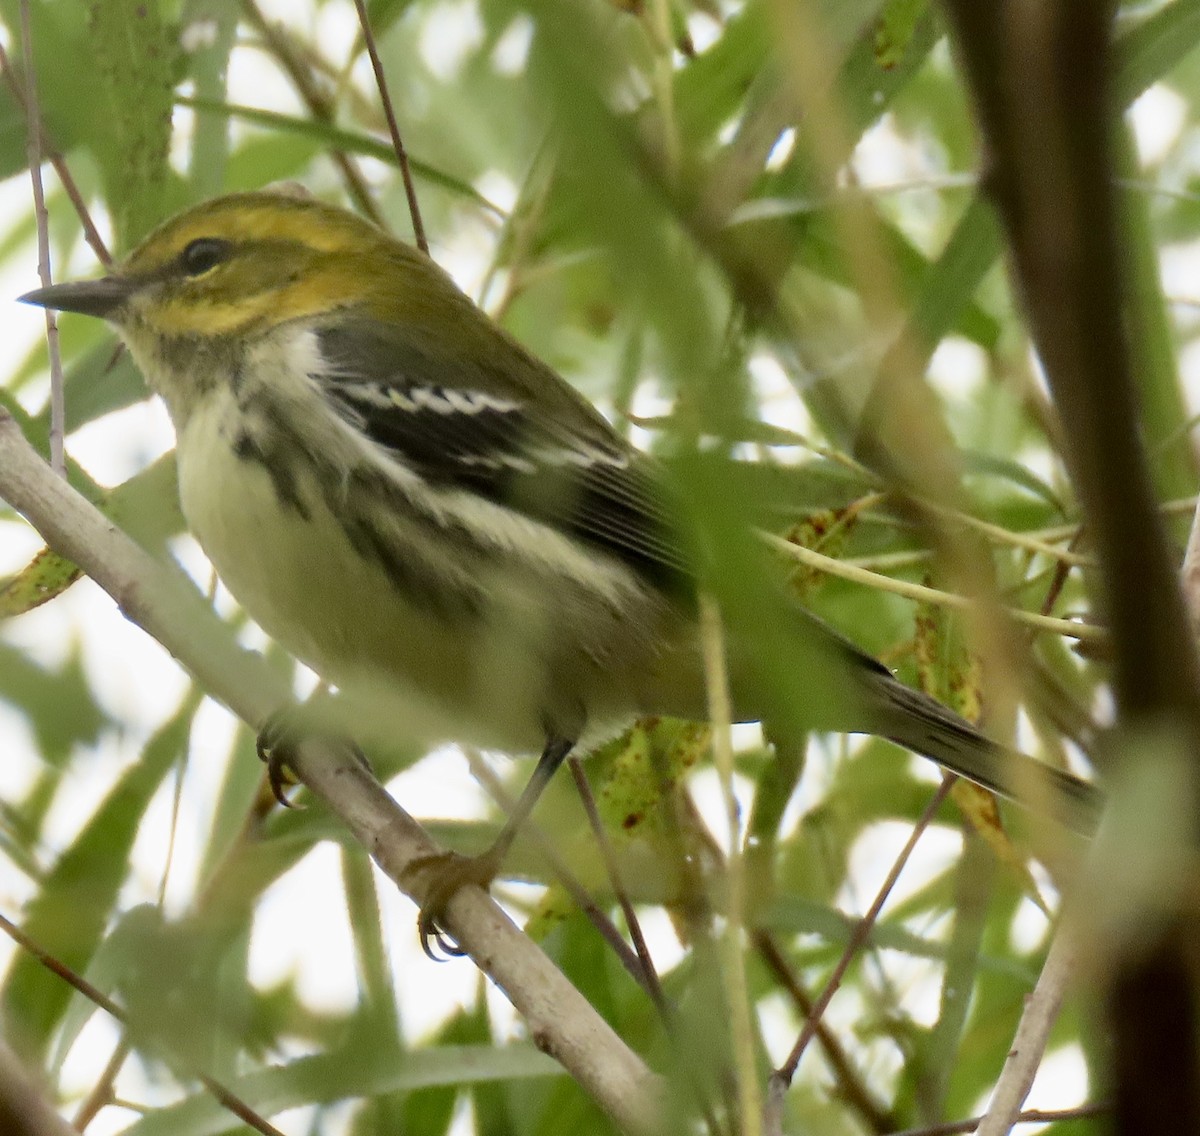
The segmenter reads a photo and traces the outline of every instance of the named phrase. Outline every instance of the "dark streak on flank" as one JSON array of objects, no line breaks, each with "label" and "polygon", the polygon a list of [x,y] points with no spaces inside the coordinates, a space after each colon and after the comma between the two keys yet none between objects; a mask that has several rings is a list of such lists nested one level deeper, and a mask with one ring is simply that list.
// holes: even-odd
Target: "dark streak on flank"
[{"label": "dark streak on flank", "polygon": [[[484,598],[477,588],[460,579],[449,578],[422,558],[416,547],[402,546],[375,521],[371,505],[382,505],[381,515],[387,516],[391,510],[386,500],[387,494],[383,480],[359,470],[352,474],[348,484],[335,493],[336,480],[324,479],[326,504],[337,518],[356,552],[378,563],[393,585],[413,606],[451,622],[480,618],[484,608]],[[410,518],[413,522],[431,524],[428,518],[413,513]],[[447,534],[441,533],[440,538],[443,544]]]},{"label": "dark streak on flank", "polygon": [[234,394],[239,406],[244,409],[242,391],[244,379],[244,361],[240,356],[236,361],[230,372],[230,379],[229,377],[230,388]]},{"label": "dark streak on flank", "polygon": [[258,463],[269,475],[278,500],[284,508],[295,512],[305,521],[311,520],[311,510],[301,496],[290,467],[277,450],[268,457],[258,441],[247,431],[242,431],[235,440],[233,448],[235,454],[240,460]]}]

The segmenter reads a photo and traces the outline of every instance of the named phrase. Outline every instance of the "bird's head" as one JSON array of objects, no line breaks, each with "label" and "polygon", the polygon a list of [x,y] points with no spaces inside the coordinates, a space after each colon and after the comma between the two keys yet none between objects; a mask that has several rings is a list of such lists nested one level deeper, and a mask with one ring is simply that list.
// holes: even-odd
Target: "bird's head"
[{"label": "bird's head", "polygon": [[431,259],[351,212],[279,189],[218,197],[180,213],[152,232],[111,274],[94,280],[56,284],[22,295],[22,302],[103,318],[116,327],[146,377],[173,410],[188,411],[199,394],[233,372],[248,349],[280,329],[367,324],[415,342],[446,340],[483,319]]},{"label": "bird's head", "polygon": [[95,280],[57,284],[24,294],[22,302],[104,318],[129,335],[148,334],[165,338],[249,337],[289,321],[323,315],[366,303],[374,307],[391,302],[409,308],[422,306],[422,289],[439,291],[448,283],[427,258],[353,214],[311,198],[271,190],[222,196],[178,214],[151,233],[110,275]]}]

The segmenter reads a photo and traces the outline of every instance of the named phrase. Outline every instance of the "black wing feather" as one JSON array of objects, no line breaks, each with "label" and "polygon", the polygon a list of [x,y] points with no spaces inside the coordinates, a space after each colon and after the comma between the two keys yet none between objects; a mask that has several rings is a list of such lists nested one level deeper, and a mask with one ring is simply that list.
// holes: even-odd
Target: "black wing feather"
[{"label": "black wing feather", "polygon": [[660,587],[678,596],[691,596],[694,587],[686,556],[679,542],[668,495],[651,460],[628,447],[616,434],[598,428],[591,417],[582,418],[579,429],[556,418],[532,414],[521,392],[508,393],[489,374],[458,374],[453,388],[435,380],[445,377],[445,364],[438,368],[412,350],[389,350],[386,363],[373,351],[370,368],[363,365],[361,338],[335,330],[322,334],[321,347],[329,371],[315,378],[338,411],[433,485],[461,488],[514,509],[620,559]]}]

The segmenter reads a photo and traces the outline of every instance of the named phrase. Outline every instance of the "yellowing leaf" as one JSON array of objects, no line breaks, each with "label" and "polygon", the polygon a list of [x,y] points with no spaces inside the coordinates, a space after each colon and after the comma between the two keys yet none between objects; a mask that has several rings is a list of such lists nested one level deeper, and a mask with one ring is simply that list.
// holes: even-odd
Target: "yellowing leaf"
[{"label": "yellowing leaf", "polygon": [[1027,865],[1026,857],[1016,848],[1004,828],[995,796],[978,785],[961,779],[956,781],[951,790],[951,795],[970,825],[988,845],[999,861],[1016,874],[1029,898],[1049,917],[1050,912]]},{"label": "yellowing leaf", "polygon": [[40,551],[26,567],[0,585],[0,619],[18,615],[31,610],[47,602],[64,591],[84,573],[74,564],[47,548]]},{"label": "yellowing leaf", "polygon": [[[793,525],[785,534],[785,539],[790,543],[819,552],[827,556],[836,557],[843,551],[848,537],[855,526],[863,500],[839,509],[825,509],[812,512],[803,520]],[[796,595],[803,600],[811,597],[826,580],[827,574],[816,568],[802,565],[792,569],[790,577]]]}]

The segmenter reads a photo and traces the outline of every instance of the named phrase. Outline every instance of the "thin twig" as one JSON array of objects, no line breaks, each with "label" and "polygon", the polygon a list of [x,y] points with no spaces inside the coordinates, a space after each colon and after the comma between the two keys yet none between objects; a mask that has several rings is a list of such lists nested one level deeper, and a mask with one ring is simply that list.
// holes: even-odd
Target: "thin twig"
[{"label": "thin twig", "polygon": [[904,847],[896,859],[866,914],[855,926],[843,953],[828,980],[787,1059],[772,1076],[771,1082],[785,1090],[793,1079],[800,1060],[834,994],[840,986],[841,981],[860,948],[864,945],[876,923],[882,908],[921,836],[932,820],[956,779],[952,776],[946,776],[917,821]]},{"label": "thin twig", "polygon": [[117,1020],[124,1023],[124,1011],[96,987],[64,964],[39,944],[21,928],[5,916],[0,913],[0,929],[45,967],[85,996],[91,1002],[104,1010]]},{"label": "thin twig", "polygon": [[[27,125],[27,149],[37,234],[39,280],[44,289],[52,284],[48,219],[41,173],[42,155],[41,120],[37,92],[32,40],[29,0],[21,0],[20,7],[21,36],[26,85]],[[56,313],[47,307],[44,312],[49,363],[50,389],[49,414],[49,457],[51,468],[60,476],[66,476],[64,444],[65,432],[64,383]]]},{"label": "thin twig", "polygon": [[[572,756],[568,763],[606,863],[606,868],[634,940],[636,954],[630,950],[614,923],[600,908],[558,855],[548,836],[532,820],[526,819],[522,834],[532,840],[548,863],[556,879],[570,895],[652,1001],[669,1035],[673,1027],[674,1013],[663,991],[633,908],[622,885],[616,858],[596,808],[595,801],[580,760]],[[473,773],[498,804],[509,814],[515,803],[494,774],[475,754],[467,753]],[[702,1091],[702,1087],[685,1066],[685,1071],[709,1132],[717,1135],[721,1130],[714,1114]]]},{"label": "thin twig", "polygon": [[[549,147],[544,138],[534,152],[519,197],[505,217],[496,239],[493,254],[477,293],[479,306],[484,307],[497,323],[503,323],[510,305],[537,275],[527,265],[534,247],[553,181],[545,169],[550,163],[544,160]],[[503,256],[507,271],[503,292],[494,304],[489,304],[488,299],[500,265]]]},{"label": "thin twig", "polygon": [[165,907],[166,896],[178,838],[179,821],[182,802],[183,785],[187,762],[187,749],[183,748],[176,763],[169,826],[163,868],[159,883],[158,896],[158,904],[160,908]]},{"label": "thin twig", "polygon": [[127,1035],[123,1033],[113,1051],[100,1077],[77,1111],[73,1121],[73,1126],[82,1133],[99,1112],[115,1100],[114,1083],[131,1051],[131,1047]]},{"label": "thin twig", "polygon": [[580,759],[572,755],[568,764],[604,862],[614,892],[625,918],[628,929],[644,975],[644,986],[659,1012],[669,1025],[671,1013],[633,905],[623,884],[615,853],[598,811],[595,799]]},{"label": "thin twig", "polygon": [[422,252],[429,255],[429,247],[419,207],[406,149],[403,144],[381,61],[377,49],[364,0],[354,0],[363,34],[365,44],[371,63],[393,146],[400,169],[413,226],[415,243]]},{"label": "thin twig", "polygon": [[[63,157],[48,137],[44,124],[39,119],[38,126],[45,159],[50,162],[81,223],[84,238],[102,264],[108,267],[113,263],[113,259],[92,219],[82,195]],[[0,44],[0,73],[26,119],[30,120],[30,111],[25,90],[13,68],[7,53]]]},{"label": "thin twig", "polygon": [[[1109,1115],[1112,1111],[1112,1105],[1107,1103],[1093,1103],[1060,1110],[1027,1110],[1020,1113],[1013,1119],[1013,1124],[1042,1123],[1099,1117]],[[925,1127],[907,1129],[892,1136],[959,1136],[975,1132],[983,1118],[976,1117],[960,1121],[948,1122]]]},{"label": "thin twig", "polygon": [[[367,158],[373,158],[385,164],[394,164],[394,153],[390,144],[371,135],[342,128],[313,116],[307,119],[290,114],[247,105],[176,93],[174,100],[175,106],[246,123],[263,129],[315,140],[333,149],[333,157],[354,154]],[[415,173],[480,210],[488,224],[504,222],[510,212],[488,198],[467,182],[410,155],[410,165]],[[386,223],[369,196],[364,201],[348,188],[358,208],[382,227]],[[364,181],[363,192],[369,195],[370,191]]]},{"label": "thin twig", "polygon": [[[529,819],[522,825],[522,835],[532,843],[546,862],[554,876],[612,949],[631,977],[653,998],[652,992],[648,986],[640,959],[625,941],[616,925],[598,905],[558,853],[549,837],[533,820]],[[516,803],[489,767],[473,752],[466,750],[472,773],[502,810],[510,815]]]},{"label": "thin twig", "polygon": [[[335,117],[332,102],[317,85],[283,33],[265,17],[253,0],[243,0],[242,7],[244,18],[261,36],[267,49],[288,77],[313,118],[325,125],[332,125]],[[340,171],[350,197],[361,211],[375,223],[384,226],[384,219],[359,168],[345,151],[336,148],[331,153],[332,159]]]},{"label": "thin twig", "polygon": [[[877,1102],[851,1061],[837,1036],[822,1020],[816,1026],[816,1038],[836,1079],[838,1094],[857,1110],[871,1130],[881,1136],[894,1132],[896,1121],[894,1115]],[[759,927],[753,934],[754,945],[763,961],[792,999],[800,1013],[807,1019],[813,1015],[814,1003],[812,997],[801,985],[771,933]]]},{"label": "thin twig", "polygon": [[986,1113],[979,1126],[980,1136],[1004,1136],[1009,1132],[1032,1085],[1044,1053],[1050,1031],[1056,1020],[1073,970],[1074,946],[1069,928],[1059,924],[1033,992],[1026,998],[1021,1019]]},{"label": "thin twig", "polygon": [[[603,858],[609,878],[624,915],[645,979],[643,985],[655,1006],[672,1041],[678,1046],[679,1040],[675,1027],[675,1012],[665,995],[634,908],[623,883],[615,852],[601,818],[581,760],[576,757],[570,757],[568,764]],[[722,1129],[709,1103],[696,1071],[684,1063],[683,1071],[688,1080],[697,1103],[703,1114],[708,1131],[716,1136]]]},{"label": "thin twig", "polygon": [[[870,572],[796,544],[769,533],[763,533],[763,539],[786,555],[810,567],[875,589],[918,601],[961,610],[973,609],[979,605],[973,598]],[[1004,614],[1015,622],[1040,630],[1083,641],[1107,641],[1108,633],[1105,627],[1052,617],[1015,608],[1003,608]]]},{"label": "thin twig", "polygon": [[[911,549],[903,551],[845,558],[843,564],[878,572],[902,568],[930,560],[934,556],[931,549]],[[1024,538],[1029,537],[1045,544],[1058,541],[1077,542],[1082,538],[1084,527],[1079,521],[1016,534],[1002,529],[1022,538],[1007,542],[1020,547],[1027,547],[1028,543]],[[1157,513],[1163,517],[1173,517],[1193,512],[1200,498],[1192,496],[1159,503]],[[1095,563],[1094,557],[1083,557],[1068,550],[1068,558],[1078,559],[1085,567]],[[891,523],[889,518],[874,517],[866,513],[862,519],[866,522]],[[1055,554],[1052,548],[1046,555]],[[1056,554],[1055,559],[1064,559]]]},{"label": "thin twig", "polygon": [[[41,964],[123,1025],[127,1024],[124,1011],[104,993],[54,956],[12,921],[0,913],[0,929],[37,960]],[[265,1136],[283,1136],[283,1134],[233,1093],[211,1077],[202,1074],[193,1074],[220,1104],[248,1125]]]}]

